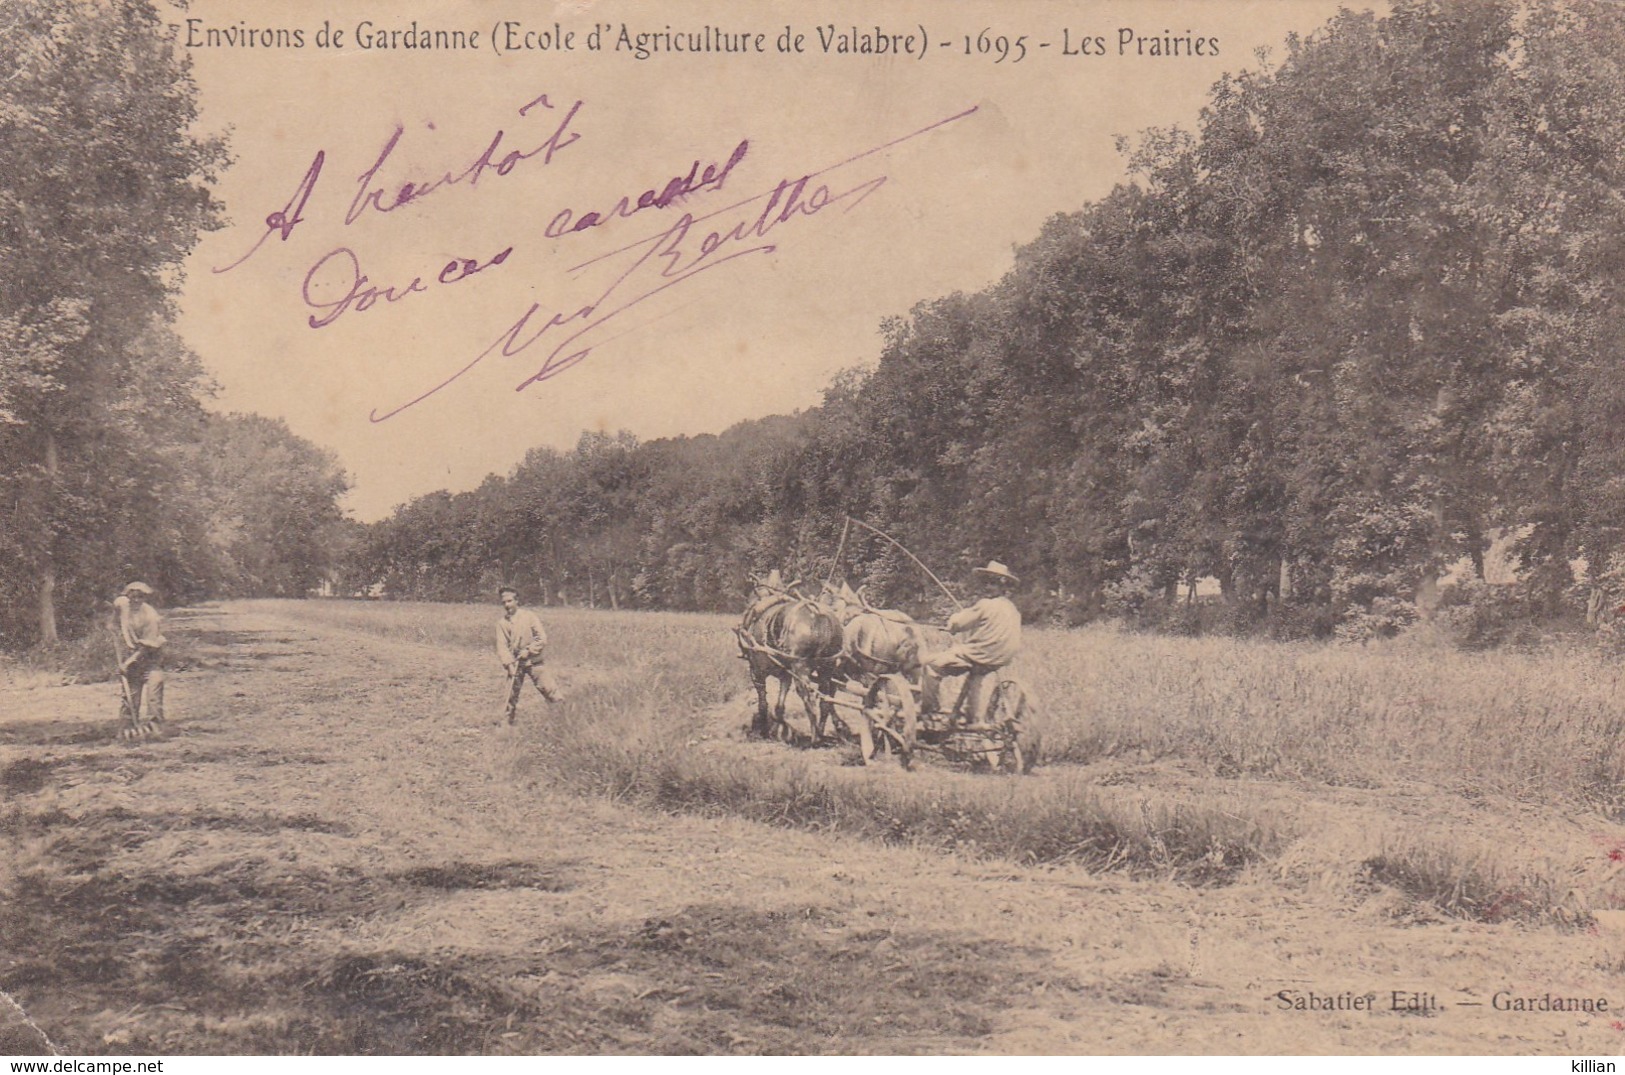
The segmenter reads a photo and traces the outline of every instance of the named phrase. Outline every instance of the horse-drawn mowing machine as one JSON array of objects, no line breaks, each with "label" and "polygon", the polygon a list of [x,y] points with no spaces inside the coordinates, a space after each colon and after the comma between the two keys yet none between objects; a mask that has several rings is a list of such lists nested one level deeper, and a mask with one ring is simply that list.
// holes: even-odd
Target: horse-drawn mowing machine
[{"label": "horse-drawn mowing machine", "polygon": [[[1029,690],[1005,669],[1019,647],[1020,614],[1008,596],[1008,588],[1020,581],[1001,562],[974,569],[987,595],[969,608],[909,549],[874,526],[848,516],[829,573],[816,598],[780,581],[777,570],[759,583],[735,637],[749,667],[759,706],[753,734],[791,738],[783,710],[787,691],[793,683],[806,709],[812,744],[821,741],[830,718],[858,739],[864,764],[871,764],[878,753],[890,751],[907,770],[917,750],[936,752],[949,760],[1016,774],[1029,773],[1038,758],[1038,738],[1032,722],[1036,705]],[[959,610],[941,629],[920,623],[901,611],[872,608],[861,591],[832,581],[852,526],[863,528],[904,554],[934,582]],[[780,679],[779,703],[770,715],[765,689],[768,677]],[[943,688],[950,679],[960,681],[959,695],[944,707]]]},{"label": "horse-drawn mowing machine", "polygon": [[921,687],[900,673],[881,676],[864,692],[858,734],[866,765],[882,750],[891,749],[904,769],[911,767],[915,750],[933,751],[948,760],[1012,774],[1029,774],[1038,760],[1039,738],[1032,724],[1035,706],[1031,695],[1018,679],[1001,671],[967,675],[993,682],[985,702],[961,705],[967,694],[978,694],[989,683],[962,685],[959,701],[945,710],[920,708]]},{"label": "horse-drawn mowing machine", "polygon": [[[922,660],[930,629],[896,613],[859,606],[859,613],[844,618],[844,645],[811,647],[802,641],[826,633],[804,626],[819,615],[840,616],[851,610],[842,606],[852,595],[825,594],[826,601],[807,598],[786,587],[784,606],[800,605],[802,629],[759,630],[770,618],[758,615],[734,631],[741,655],[750,664],[760,706],[754,731],[763,737],[794,738],[784,717],[784,701],[792,684],[806,709],[812,743],[822,742],[831,717],[848,739],[857,739],[865,766],[884,753],[894,754],[903,768],[911,768],[916,751],[933,752],[952,762],[1014,774],[1028,774],[1038,759],[1039,740],[1031,722],[1037,705],[1028,689],[1005,669],[978,669],[943,682],[943,688],[959,681],[958,692],[941,691],[935,708],[922,707]],[[765,689],[766,678],[780,679],[779,702],[770,717]],[[864,636],[853,630],[858,616],[868,616],[878,632]],[[780,615],[779,622],[794,625],[797,617]],[[856,641],[867,636],[867,646]]]}]

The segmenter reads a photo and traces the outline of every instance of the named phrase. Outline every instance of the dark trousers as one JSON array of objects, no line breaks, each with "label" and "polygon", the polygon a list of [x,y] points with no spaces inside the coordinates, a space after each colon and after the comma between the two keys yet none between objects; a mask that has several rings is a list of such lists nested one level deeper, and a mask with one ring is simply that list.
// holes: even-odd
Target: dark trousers
[{"label": "dark trousers", "polygon": [[512,677],[506,711],[510,721],[514,718],[522,689],[527,678],[541,695],[551,703],[562,701],[562,691],[556,679],[540,658],[520,659]]}]

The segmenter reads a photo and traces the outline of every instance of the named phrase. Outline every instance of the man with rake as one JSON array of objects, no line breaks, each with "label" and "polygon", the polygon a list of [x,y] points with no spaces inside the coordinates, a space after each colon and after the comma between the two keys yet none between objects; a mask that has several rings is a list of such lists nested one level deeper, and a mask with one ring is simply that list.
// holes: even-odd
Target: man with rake
[{"label": "man with rake", "polygon": [[123,696],[120,708],[124,723],[119,732],[121,738],[135,738],[158,733],[164,721],[163,637],[159,615],[150,603],[153,591],[146,583],[137,581],[129,584],[114,602],[117,618],[115,631]]},{"label": "man with rake", "polygon": [[525,680],[529,679],[538,692],[551,704],[563,701],[563,693],[556,679],[543,662],[547,638],[540,620],[534,613],[519,606],[517,590],[509,585],[498,590],[504,613],[497,623],[496,651],[509,679],[509,693],[506,710],[507,724],[515,724],[517,707]]}]

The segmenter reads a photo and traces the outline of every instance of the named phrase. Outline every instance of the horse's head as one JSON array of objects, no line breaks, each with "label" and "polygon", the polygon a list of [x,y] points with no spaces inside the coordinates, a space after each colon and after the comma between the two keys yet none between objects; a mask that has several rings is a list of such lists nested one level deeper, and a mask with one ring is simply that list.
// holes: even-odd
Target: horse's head
[{"label": "horse's head", "polygon": [[830,582],[826,582],[822,585],[821,602],[832,610],[839,621],[844,625],[865,610],[865,605],[860,595],[856,592],[843,580],[838,586]]},{"label": "horse's head", "polygon": [[794,597],[793,589],[798,583],[784,583],[780,570],[775,568],[764,578],[753,574],[750,578],[752,585],[750,596],[750,606],[754,607]]}]

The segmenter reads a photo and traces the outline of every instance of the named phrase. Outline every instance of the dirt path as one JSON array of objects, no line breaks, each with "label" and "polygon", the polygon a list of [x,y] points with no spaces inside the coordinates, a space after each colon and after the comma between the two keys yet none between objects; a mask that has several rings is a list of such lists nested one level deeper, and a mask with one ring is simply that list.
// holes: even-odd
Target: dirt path
[{"label": "dirt path", "polygon": [[[45,1052],[42,1032],[63,1053],[459,1052],[808,1053],[1618,1053],[1625,1038],[1625,936],[1458,923],[1399,926],[1371,904],[1353,908],[1313,885],[1287,884],[1263,871],[1230,888],[1199,890],[1060,869],[1022,870],[717,818],[659,816],[540,787],[526,759],[545,747],[546,712],[532,695],[517,730],[498,725],[500,689],[485,658],[335,631],[321,632],[230,608],[176,621],[196,638],[205,667],[172,677],[172,736],[133,747],[107,741],[114,702],[110,685],[0,692],[0,819],[11,853],[0,872],[0,985],[35,1025],[0,1000],[0,1052]],[[1495,1011],[1498,992],[1609,998],[1610,1013]],[[1372,1011],[1282,1011],[1278,992],[1377,995]],[[1392,992],[1432,995],[1442,1008],[1395,1012]]]}]

